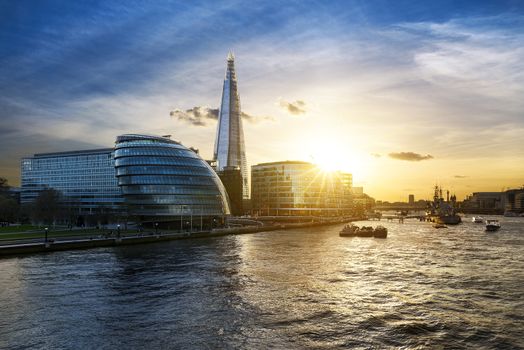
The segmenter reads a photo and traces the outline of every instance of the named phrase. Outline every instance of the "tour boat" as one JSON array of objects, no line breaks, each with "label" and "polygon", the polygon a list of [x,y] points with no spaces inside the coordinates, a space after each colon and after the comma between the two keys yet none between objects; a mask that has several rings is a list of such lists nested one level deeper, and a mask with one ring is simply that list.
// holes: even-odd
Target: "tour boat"
[{"label": "tour boat", "polygon": [[498,220],[487,220],[486,223],[486,231],[496,231],[500,229],[501,227],[501,226]]}]

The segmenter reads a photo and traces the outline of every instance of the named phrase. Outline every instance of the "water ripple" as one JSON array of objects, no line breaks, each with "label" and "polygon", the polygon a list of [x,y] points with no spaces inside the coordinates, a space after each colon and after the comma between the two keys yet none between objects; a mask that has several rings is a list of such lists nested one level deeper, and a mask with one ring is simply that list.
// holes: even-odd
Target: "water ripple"
[{"label": "water ripple", "polygon": [[428,224],[408,221],[404,224],[385,223],[390,232],[386,241],[367,238],[342,238],[338,236],[339,227],[294,230],[114,248],[106,248],[0,259],[0,348],[11,349],[42,348],[75,348],[98,349],[127,348],[187,348],[210,349],[224,348],[347,349],[391,348],[518,349],[524,347],[524,218],[503,218],[503,230],[495,234],[486,234],[481,226],[469,223],[437,231]]}]

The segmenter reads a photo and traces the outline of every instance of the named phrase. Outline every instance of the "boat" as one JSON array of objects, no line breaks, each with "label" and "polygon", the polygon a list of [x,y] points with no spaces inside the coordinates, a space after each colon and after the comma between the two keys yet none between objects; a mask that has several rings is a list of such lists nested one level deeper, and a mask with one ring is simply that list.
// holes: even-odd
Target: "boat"
[{"label": "boat", "polygon": [[473,217],[472,218],[472,222],[475,223],[484,223],[484,218],[480,216],[475,216]]},{"label": "boat", "polygon": [[428,210],[426,213],[426,219],[431,222],[443,225],[456,225],[462,222],[462,220],[460,216],[456,214],[455,208],[456,200],[456,195],[450,195],[449,191],[447,191],[447,197],[445,200],[442,195],[442,188],[436,185],[434,189],[434,194],[433,201],[430,205]]},{"label": "boat", "polygon": [[438,229],[441,228],[447,228],[447,226],[443,224],[439,223],[437,223],[433,225],[433,227]]},{"label": "boat", "polygon": [[373,227],[369,226],[362,226],[357,232],[357,236],[360,237],[373,237],[374,233],[374,231]]},{"label": "boat", "polygon": [[378,226],[374,229],[373,227],[369,226],[365,226],[359,227],[350,223],[349,225],[344,226],[344,228],[339,232],[339,236],[344,237],[368,237],[383,238],[387,238],[387,229],[382,226]]},{"label": "boat", "polygon": [[373,234],[374,238],[387,238],[387,230],[385,227],[378,225],[374,230]]},{"label": "boat", "polygon": [[340,231],[339,236],[344,237],[354,237],[358,235],[356,234],[359,230],[359,227],[355,225],[351,224],[350,224],[348,225],[347,225]]},{"label": "boat", "polygon": [[460,216],[455,214],[451,214],[449,215],[439,215],[435,218],[435,222],[438,224],[449,225],[456,225],[460,223],[462,221]]},{"label": "boat", "polygon": [[501,227],[501,226],[498,220],[491,219],[493,220],[487,220],[486,223],[486,231],[490,231],[491,232],[499,230]]}]

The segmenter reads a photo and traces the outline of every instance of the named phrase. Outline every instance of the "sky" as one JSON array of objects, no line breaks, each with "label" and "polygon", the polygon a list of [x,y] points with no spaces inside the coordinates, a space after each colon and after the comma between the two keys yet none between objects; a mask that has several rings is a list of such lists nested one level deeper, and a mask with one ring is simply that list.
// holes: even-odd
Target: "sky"
[{"label": "sky", "polygon": [[524,2],[517,0],[501,1],[397,1],[373,0],[329,1],[78,1],[0,1],[0,176],[6,177],[11,185],[20,185],[20,157],[45,152],[112,147],[117,135],[127,133],[168,134],[185,145],[198,148],[203,158],[211,159],[216,130],[216,111],[219,107],[228,51],[234,52],[243,117],[248,164],[284,160],[312,161],[327,169],[352,172],[355,184],[377,199],[404,202],[411,193],[417,198],[431,198],[433,185],[439,184],[462,197],[476,191],[495,191],[524,186]]}]

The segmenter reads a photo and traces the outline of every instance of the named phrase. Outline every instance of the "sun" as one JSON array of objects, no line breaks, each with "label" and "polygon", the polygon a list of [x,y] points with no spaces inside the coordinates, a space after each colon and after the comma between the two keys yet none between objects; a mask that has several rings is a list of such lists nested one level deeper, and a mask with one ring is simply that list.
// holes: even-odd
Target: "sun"
[{"label": "sun", "polygon": [[309,156],[312,162],[317,165],[320,169],[326,172],[330,172],[347,170],[347,164],[345,164],[345,159],[348,153],[344,152],[345,147],[341,144],[337,144],[332,140],[326,140],[323,142],[315,145],[309,149]]},{"label": "sun", "polygon": [[328,152],[323,153],[313,157],[313,161],[322,171],[327,172],[340,171],[344,169],[341,158],[337,158],[336,154]]},{"label": "sun", "polygon": [[358,150],[354,149],[349,145],[342,143],[338,144],[333,140],[327,140],[308,149],[308,157],[311,162],[315,164],[324,172],[334,172],[339,171],[353,174],[354,180],[363,181],[368,177],[373,166],[371,162],[370,155]]}]

